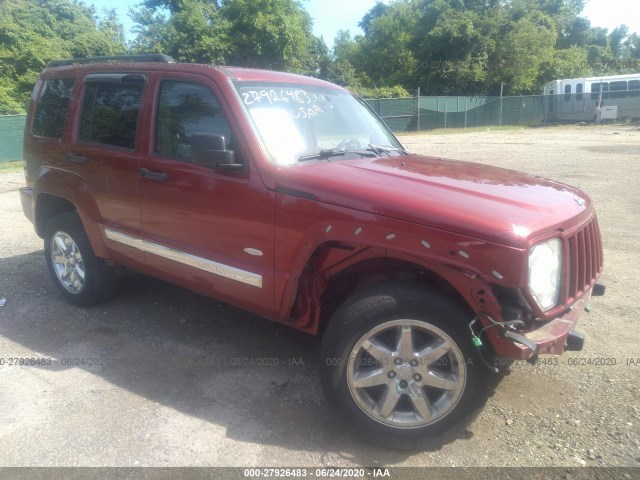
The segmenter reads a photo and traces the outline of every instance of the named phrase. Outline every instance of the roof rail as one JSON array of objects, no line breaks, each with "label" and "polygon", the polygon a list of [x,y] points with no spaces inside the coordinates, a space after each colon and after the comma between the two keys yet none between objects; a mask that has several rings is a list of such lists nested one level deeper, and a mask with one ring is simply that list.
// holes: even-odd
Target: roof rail
[{"label": "roof rail", "polygon": [[142,55],[127,55],[107,56],[103,56],[80,58],[60,60],[50,62],[47,66],[47,68],[57,67],[78,64],[98,63],[115,62],[153,62],[170,63],[175,62],[173,58],[164,54],[146,54]]}]

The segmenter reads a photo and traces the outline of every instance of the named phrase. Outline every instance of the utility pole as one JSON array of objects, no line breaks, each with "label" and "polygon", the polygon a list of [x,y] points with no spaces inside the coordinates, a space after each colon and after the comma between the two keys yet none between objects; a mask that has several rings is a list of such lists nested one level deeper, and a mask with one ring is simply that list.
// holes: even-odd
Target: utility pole
[{"label": "utility pole", "polygon": [[420,105],[420,95],[421,89],[419,86],[417,89],[417,131],[420,131],[420,112],[421,114]]},{"label": "utility pole", "polygon": [[465,99],[465,107],[464,122],[464,126],[465,130],[467,128],[468,110],[468,99]]},{"label": "utility pole", "polygon": [[600,86],[599,91],[598,100],[596,108],[596,115],[597,123],[600,124],[602,120],[601,117],[602,107],[603,93],[604,83],[602,79],[600,81]]},{"label": "utility pole", "polygon": [[547,125],[548,113],[549,95],[547,94],[547,90],[545,86],[544,97],[543,99],[544,103],[544,123],[545,127]]},{"label": "utility pole", "polygon": [[445,102],[444,105],[444,129],[447,129],[447,102]]},{"label": "utility pole", "polygon": [[502,114],[503,106],[503,97],[504,83],[501,83],[500,91],[500,95],[499,108],[500,109],[499,114],[499,126],[502,126],[502,118],[503,112]]}]

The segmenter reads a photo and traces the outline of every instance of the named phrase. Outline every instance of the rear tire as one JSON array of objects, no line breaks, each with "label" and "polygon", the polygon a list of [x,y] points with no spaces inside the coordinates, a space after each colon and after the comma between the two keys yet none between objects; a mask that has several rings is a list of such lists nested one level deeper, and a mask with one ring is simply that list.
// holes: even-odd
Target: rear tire
[{"label": "rear tire", "polygon": [[487,400],[488,369],[483,365],[466,326],[471,319],[470,314],[449,301],[414,283],[385,282],[356,294],[345,302],[334,315],[322,340],[322,356],[325,361],[322,374],[322,384],[329,401],[336,411],[368,441],[393,449],[410,449],[444,443],[447,435],[468,424]]},{"label": "rear tire", "polygon": [[117,278],[115,269],[107,265],[103,259],[96,257],[94,253],[81,221],[77,213],[68,213],[54,216],[46,226],[44,236],[44,247],[45,257],[49,271],[59,291],[66,300],[74,305],[87,306],[95,304],[105,300],[113,295],[117,286]]}]

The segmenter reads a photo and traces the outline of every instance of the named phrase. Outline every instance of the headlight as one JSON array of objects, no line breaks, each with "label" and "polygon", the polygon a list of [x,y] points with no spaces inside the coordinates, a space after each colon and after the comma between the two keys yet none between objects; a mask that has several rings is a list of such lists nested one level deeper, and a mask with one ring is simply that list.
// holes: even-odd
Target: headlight
[{"label": "headlight", "polygon": [[560,288],[562,257],[561,240],[557,238],[539,244],[530,249],[528,262],[529,270],[528,286],[533,297],[539,306],[543,311],[547,311],[557,305],[559,297]]}]

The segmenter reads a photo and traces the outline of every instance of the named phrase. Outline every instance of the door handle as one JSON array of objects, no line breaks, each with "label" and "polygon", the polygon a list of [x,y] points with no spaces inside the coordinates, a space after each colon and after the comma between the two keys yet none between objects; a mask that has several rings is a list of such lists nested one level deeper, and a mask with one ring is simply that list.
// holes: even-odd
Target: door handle
[{"label": "door handle", "polygon": [[165,173],[161,172],[157,172],[151,171],[145,168],[141,168],[143,169],[138,170],[138,175],[143,178],[146,178],[151,180],[160,181],[164,181],[168,179],[168,175]]},{"label": "door handle", "polygon": [[87,162],[87,158],[86,157],[82,155],[78,155],[71,153],[66,153],[64,159],[65,157],[65,160],[70,162],[82,164]]}]

